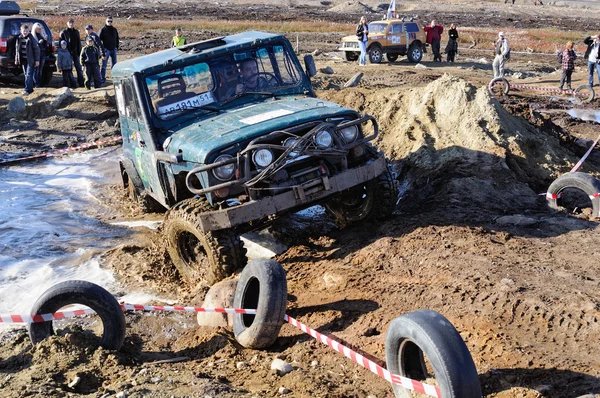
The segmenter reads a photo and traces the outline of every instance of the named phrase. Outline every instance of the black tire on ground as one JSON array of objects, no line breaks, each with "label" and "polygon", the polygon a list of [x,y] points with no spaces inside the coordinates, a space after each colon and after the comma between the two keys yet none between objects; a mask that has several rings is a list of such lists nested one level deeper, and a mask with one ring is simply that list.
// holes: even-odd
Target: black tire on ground
[{"label": "black tire on ground", "polygon": [[[547,198],[551,195],[561,195],[565,189],[570,188],[578,189],[586,193],[590,198],[593,210],[593,217],[600,217],[600,195],[600,180],[599,180],[588,174],[580,172],[574,172],[570,173],[566,173],[555,180],[548,189],[547,194],[549,194]],[[558,198],[554,199],[550,198],[548,201],[549,206],[554,209],[558,209],[562,203],[562,199]]]},{"label": "black tire on ground", "polygon": [[345,51],[344,53],[344,57],[346,61],[353,62],[357,61],[359,57],[359,53],[349,51]]},{"label": "black tire on ground", "polygon": [[166,215],[163,227],[167,250],[173,263],[183,278],[190,283],[196,283],[203,280],[212,285],[230,275],[235,271],[242,268],[247,263],[246,250],[239,236],[233,230],[223,230],[207,232],[202,232],[199,222],[201,213],[214,210],[210,205],[205,197],[183,200],[172,208]]},{"label": "black tire on ground", "polygon": [[257,315],[239,314],[233,314],[233,329],[236,340],[244,347],[255,349],[261,349],[271,346],[277,338],[284,321],[287,302],[287,285],[285,271],[281,265],[274,260],[266,259],[257,259],[249,262],[241,273],[235,292],[234,303],[234,308],[257,309]]},{"label": "black tire on ground", "polygon": [[492,79],[488,85],[488,89],[493,96],[499,96],[508,95],[510,91],[510,85],[507,79],[501,77]]},{"label": "black tire on ground", "polygon": [[42,72],[42,76],[41,81],[42,85],[46,86],[51,82],[54,72],[52,69],[48,68],[44,68]]},{"label": "black tire on ground", "polygon": [[368,53],[370,62],[376,64],[381,62],[383,58],[383,51],[381,47],[377,45],[373,45],[368,49]]},{"label": "black tire on ground", "polygon": [[395,209],[397,197],[397,192],[391,172],[387,170],[376,178],[372,180],[352,188],[325,203],[325,208],[339,226],[344,227],[353,223],[365,220],[373,220],[382,219],[391,215]]},{"label": "black tire on ground", "polygon": [[388,61],[391,62],[396,62],[397,58],[398,60],[399,54],[397,53],[387,53],[386,56]]},{"label": "black tire on ground", "polygon": [[[445,398],[482,398],[481,388],[476,367],[466,345],[458,332],[450,322],[440,314],[431,310],[420,310],[399,316],[392,321],[387,331],[385,347],[387,368],[391,373],[421,381],[432,376],[428,374],[425,357],[434,373],[435,379],[441,391],[441,396]],[[394,393],[396,397],[411,397],[410,393],[403,387],[393,384]]]},{"label": "black tire on ground", "polygon": [[134,202],[138,203],[142,212],[145,213],[161,213],[165,211],[165,208],[144,190],[142,181],[135,171],[128,172],[124,170],[124,179],[126,186],[128,197]]},{"label": "black tire on ground", "polygon": [[587,85],[581,85],[574,90],[576,99],[584,103],[588,103],[593,101],[595,97],[595,92],[592,87],[593,86]]},{"label": "black tire on ground", "polygon": [[[122,346],[125,337],[126,327],[124,313],[115,297],[101,287],[90,282],[77,280],[71,280],[56,284],[44,292],[36,302],[31,310],[31,314],[42,314],[53,313],[68,305],[79,304],[87,306],[94,310],[102,320],[103,330],[99,345],[110,350],[119,350]],[[54,334],[52,321],[38,323],[29,324],[29,336],[34,345]]]},{"label": "black tire on ground", "polygon": [[408,59],[411,63],[418,63],[422,60],[423,56],[423,50],[421,46],[417,44],[412,44],[409,48],[407,55]]}]

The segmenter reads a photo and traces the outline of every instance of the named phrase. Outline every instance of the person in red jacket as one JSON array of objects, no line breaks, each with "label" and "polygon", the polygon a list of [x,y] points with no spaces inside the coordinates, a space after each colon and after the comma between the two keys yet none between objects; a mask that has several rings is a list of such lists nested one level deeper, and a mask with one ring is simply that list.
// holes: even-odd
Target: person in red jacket
[{"label": "person in red jacket", "polygon": [[443,26],[438,24],[436,20],[432,20],[431,24],[428,26],[423,27],[423,28],[427,35],[426,38],[426,42],[431,45],[434,57],[433,62],[441,62],[442,58],[440,52],[441,36],[443,32]]}]

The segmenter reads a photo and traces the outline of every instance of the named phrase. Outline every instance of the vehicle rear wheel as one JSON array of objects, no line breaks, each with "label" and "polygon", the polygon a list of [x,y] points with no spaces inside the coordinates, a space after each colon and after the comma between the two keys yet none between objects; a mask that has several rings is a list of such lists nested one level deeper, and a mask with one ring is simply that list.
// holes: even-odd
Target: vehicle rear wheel
[{"label": "vehicle rear wheel", "polygon": [[414,44],[412,44],[409,48],[407,55],[408,58],[411,63],[418,63],[422,60],[423,56],[423,50],[420,45]]},{"label": "vehicle rear wheel", "polygon": [[354,187],[327,202],[325,205],[326,209],[337,224],[343,227],[353,223],[367,219],[380,219],[391,215],[395,208],[397,195],[393,178],[390,171],[388,170],[376,178]]},{"label": "vehicle rear wheel", "polygon": [[397,58],[398,60],[399,54],[397,53],[387,53],[386,56],[388,61],[391,62],[396,62]]},{"label": "vehicle rear wheel", "polygon": [[133,177],[126,173],[127,180],[127,184],[126,188],[128,197],[134,202],[138,203],[143,214],[144,213],[161,213],[165,211],[164,207],[152,197],[143,190],[143,186],[140,180],[136,181],[137,176]]},{"label": "vehicle rear wheel", "polygon": [[205,212],[214,210],[205,197],[199,198],[187,199],[177,204],[167,213],[163,227],[167,250],[173,263],[183,278],[190,283],[196,283],[203,280],[212,285],[228,276],[245,265],[247,261],[246,250],[239,236],[230,230],[203,232],[199,223],[200,215]]},{"label": "vehicle rear wheel", "polygon": [[359,53],[347,51],[345,51],[344,54],[345,60],[350,62],[354,62],[358,60],[359,57]]},{"label": "vehicle rear wheel", "polygon": [[376,64],[381,62],[383,57],[383,52],[381,48],[377,45],[373,45],[368,49],[368,53],[370,62]]},{"label": "vehicle rear wheel", "polygon": [[48,68],[44,68],[42,72],[42,76],[41,81],[42,85],[46,86],[51,82],[54,72],[52,69]]}]

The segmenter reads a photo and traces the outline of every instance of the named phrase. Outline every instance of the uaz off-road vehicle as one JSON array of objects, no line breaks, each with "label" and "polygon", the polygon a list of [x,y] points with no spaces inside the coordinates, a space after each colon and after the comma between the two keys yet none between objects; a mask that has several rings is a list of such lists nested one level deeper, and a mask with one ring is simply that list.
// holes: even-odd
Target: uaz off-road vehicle
[{"label": "uaz off-road vehicle", "polygon": [[[385,53],[389,62],[395,62],[399,56],[406,56],[410,62],[416,63],[420,62],[426,49],[426,36],[423,30],[418,23],[411,20],[407,21],[403,19],[388,19],[390,20],[375,21],[368,24],[369,32],[367,46],[367,52],[371,63],[380,63],[383,59]],[[343,37],[341,46],[339,50],[344,52],[345,59],[348,61],[354,61],[358,60],[360,53],[359,45],[357,35]]]},{"label": "uaz off-road vehicle", "polygon": [[[384,156],[368,143],[378,135],[378,123],[370,116],[361,116],[355,111],[315,98],[309,79],[316,71],[312,55],[305,56],[305,74],[286,37],[260,32],[248,32],[174,48],[118,63],[112,71],[123,140],[123,158],[120,164],[124,184],[132,198],[146,205],[159,204],[168,209],[163,227],[171,259],[184,278],[191,282],[202,278],[211,284],[246,264],[246,254],[238,234],[263,227],[277,216],[321,203],[342,223],[387,216],[394,210],[396,197],[392,177]],[[241,73],[243,67],[251,71],[251,75]]]}]

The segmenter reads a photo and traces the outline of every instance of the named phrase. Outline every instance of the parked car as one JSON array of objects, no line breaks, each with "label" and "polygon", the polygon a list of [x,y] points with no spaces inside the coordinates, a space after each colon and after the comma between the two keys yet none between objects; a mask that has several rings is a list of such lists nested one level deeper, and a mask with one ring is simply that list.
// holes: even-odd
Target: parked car
[{"label": "parked car", "polygon": [[[310,81],[317,71],[311,54],[304,57],[305,73],[287,38],[280,35],[252,31],[173,48],[117,63],[112,71],[123,142],[123,158],[119,161],[124,185],[131,197],[147,207],[159,205],[168,209],[163,228],[170,257],[184,279],[193,282],[203,279],[212,284],[246,264],[246,252],[239,237],[241,233],[264,227],[281,215],[322,203],[333,217],[342,224],[388,217],[395,207],[396,197],[395,185],[384,155],[369,143],[379,134],[375,118],[315,97]],[[251,76],[244,73],[255,68]]]},{"label": "parked car", "polygon": [[[390,19],[368,23],[369,31],[367,47],[367,52],[371,63],[380,63],[383,59],[385,53],[388,61],[395,62],[399,56],[407,56],[409,61],[415,63],[420,62],[426,50],[426,35],[422,28],[417,22],[409,21],[402,19]],[[343,37],[341,46],[339,50],[344,52],[345,59],[348,61],[354,61],[358,60],[360,53],[358,39],[355,35]]]},{"label": "parked car", "polygon": [[46,60],[43,66],[42,77],[42,84],[48,84],[56,70],[56,66],[55,47],[53,43],[51,30],[43,20],[37,18],[33,18],[26,15],[20,14],[20,8],[16,2],[12,1],[0,1],[0,77],[7,76],[17,76],[23,73],[22,67],[14,64],[16,39],[20,34],[20,28],[22,24],[26,23],[31,26],[36,22],[41,24],[45,30],[48,37],[48,43],[46,49]]}]

